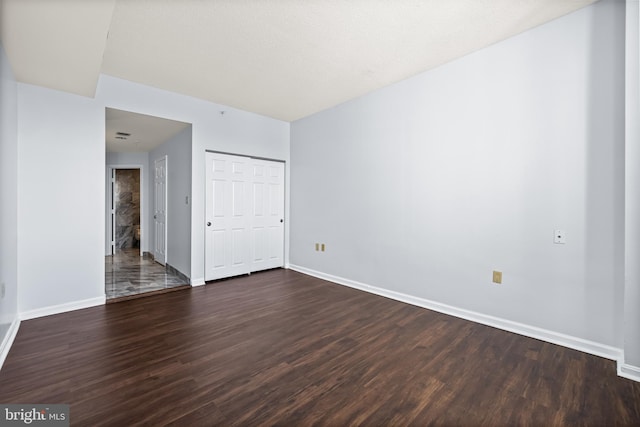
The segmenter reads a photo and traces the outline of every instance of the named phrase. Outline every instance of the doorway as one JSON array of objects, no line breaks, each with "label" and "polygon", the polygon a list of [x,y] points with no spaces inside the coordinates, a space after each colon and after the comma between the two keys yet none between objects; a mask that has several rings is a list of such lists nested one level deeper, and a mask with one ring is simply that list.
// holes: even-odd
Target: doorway
[{"label": "doorway", "polygon": [[121,168],[112,168],[112,192],[111,196],[112,204],[112,231],[111,252],[113,256],[118,251],[136,252],[141,256],[141,237],[142,233],[141,226],[141,168],[133,168],[129,169]]},{"label": "doorway", "polygon": [[[190,234],[184,231],[190,229],[191,206],[189,202],[191,193],[191,124],[130,112],[107,108],[105,113],[106,167],[105,268],[105,294],[109,303],[117,301],[190,287],[190,251],[183,249],[190,247]],[[176,173],[169,173],[169,163]]]}]

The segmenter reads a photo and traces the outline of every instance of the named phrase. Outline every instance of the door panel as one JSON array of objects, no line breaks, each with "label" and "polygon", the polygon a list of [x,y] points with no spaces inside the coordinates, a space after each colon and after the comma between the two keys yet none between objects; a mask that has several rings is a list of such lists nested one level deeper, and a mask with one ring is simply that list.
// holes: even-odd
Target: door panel
[{"label": "door panel", "polygon": [[280,227],[269,227],[269,241],[268,256],[269,262],[274,263],[281,263],[282,257],[283,246],[282,231]]},{"label": "door panel", "polygon": [[265,231],[265,227],[253,227],[252,231],[253,235],[253,254],[254,254],[252,262],[255,263],[259,263],[265,260],[266,253],[265,246],[266,240]]},{"label": "door panel", "polygon": [[249,250],[249,243],[247,239],[250,215],[246,210],[251,201],[245,200],[248,196],[246,174],[248,159],[237,156],[231,156],[206,153],[206,185],[207,189],[206,204],[206,220],[205,229],[206,236],[205,259],[205,280],[213,280],[243,274],[250,273]]},{"label": "door panel", "polygon": [[253,193],[254,206],[252,219],[254,238],[254,256],[252,270],[256,271],[284,266],[284,163],[271,161],[253,159]]},{"label": "door panel", "polygon": [[155,161],[154,190],[154,222],[155,238],[154,255],[155,261],[164,266],[166,262],[166,194],[167,190],[166,186],[167,178],[167,158],[166,156]]},{"label": "door panel", "polygon": [[232,184],[232,196],[233,210],[232,215],[235,217],[241,217],[247,214],[246,213],[244,207],[245,205],[244,201],[245,193],[244,189],[247,184],[242,181],[234,181]]},{"label": "door panel", "polygon": [[225,230],[212,230],[212,246],[213,250],[211,259],[213,263],[213,268],[218,269],[225,267]]},{"label": "door panel", "polygon": [[233,254],[232,263],[234,267],[244,266],[247,262],[245,254],[246,248],[246,234],[244,229],[239,229],[237,228],[232,230],[232,250]]},{"label": "door panel", "polygon": [[212,196],[214,199],[212,202],[213,216],[216,218],[223,218],[225,214],[225,191],[226,183],[224,180],[216,179],[213,183],[213,189]]},{"label": "door panel", "polygon": [[253,206],[254,216],[264,216],[264,196],[263,198],[264,190],[264,183],[255,183],[254,181],[253,188],[253,201],[254,199]]}]

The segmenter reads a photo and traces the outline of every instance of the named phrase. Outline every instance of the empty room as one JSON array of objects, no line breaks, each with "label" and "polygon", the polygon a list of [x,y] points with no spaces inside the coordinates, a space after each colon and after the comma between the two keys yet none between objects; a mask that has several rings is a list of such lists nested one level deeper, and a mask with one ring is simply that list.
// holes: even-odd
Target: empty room
[{"label": "empty room", "polygon": [[0,0],[0,425],[156,425],[211,426],[297,425],[430,425],[489,426],[640,425],[640,8],[637,0],[415,0],[293,1]]}]

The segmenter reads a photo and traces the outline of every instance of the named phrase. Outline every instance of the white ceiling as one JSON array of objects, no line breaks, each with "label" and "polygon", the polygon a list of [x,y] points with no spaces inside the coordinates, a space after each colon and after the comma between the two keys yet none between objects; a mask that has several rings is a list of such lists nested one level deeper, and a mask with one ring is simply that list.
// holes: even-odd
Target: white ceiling
[{"label": "white ceiling", "polygon": [[293,121],[432,68],[588,5],[595,0],[182,0],[0,0],[0,36],[17,79],[21,81],[92,97],[100,73],[208,100],[287,121]]},{"label": "white ceiling", "polygon": [[191,124],[165,119],[147,115],[107,108],[106,111],[106,152],[148,152],[159,146],[173,137]]}]

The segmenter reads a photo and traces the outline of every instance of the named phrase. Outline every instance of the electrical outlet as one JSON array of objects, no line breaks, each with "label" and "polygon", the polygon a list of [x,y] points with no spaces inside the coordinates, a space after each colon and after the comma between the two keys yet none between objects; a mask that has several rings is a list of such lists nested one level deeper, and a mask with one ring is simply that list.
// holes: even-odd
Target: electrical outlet
[{"label": "electrical outlet", "polygon": [[315,251],[319,251],[319,243],[315,243]]},{"label": "electrical outlet", "polygon": [[554,230],[554,243],[557,244],[566,244],[566,231],[562,230]]},{"label": "electrical outlet", "polygon": [[502,283],[502,272],[498,271],[493,271],[493,283],[500,284]]},{"label": "electrical outlet", "polygon": [[321,245],[321,251],[324,252],[325,250],[325,245],[323,242]]}]

